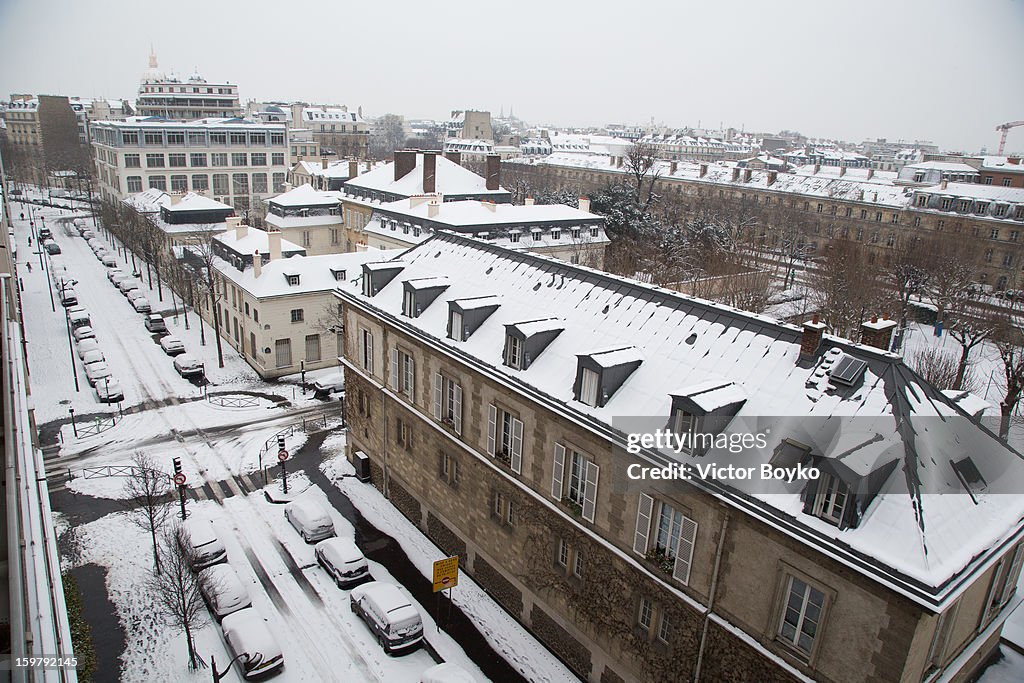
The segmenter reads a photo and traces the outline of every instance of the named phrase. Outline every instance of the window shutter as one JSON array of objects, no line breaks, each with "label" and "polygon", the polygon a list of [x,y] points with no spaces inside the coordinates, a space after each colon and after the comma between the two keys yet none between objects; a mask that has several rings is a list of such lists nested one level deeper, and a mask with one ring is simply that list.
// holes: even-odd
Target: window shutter
[{"label": "window shutter", "polygon": [[694,549],[697,530],[697,523],[684,515],[679,543],[673,569],[673,578],[684,584],[688,584]]},{"label": "window shutter", "polygon": [[1005,605],[1009,601],[1016,589],[1024,559],[1024,544],[1019,544],[1016,550],[1009,570],[1008,577],[1003,589],[1003,594],[1001,597],[1001,603]]},{"label": "window shutter", "polygon": [[411,399],[413,398],[415,388],[414,373],[415,369],[414,365],[414,361],[411,356],[406,356],[405,377],[405,388],[407,396]]},{"label": "window shutter", "polygon": [[495,404],[490,404],[488,407],[488,422],[487,445],[487,453],[493,458],[495,454],[496,429],[497,417],[497,410]]},{"label": "window shutter", "polygon": [[456,384],[454,388],[453,399],[453,405],[452,410],[453,414],[454,428],[456,433],[461,435],[462,419],[462,390],[461,385]]},{"label": "window shutter", "polygon": [[441,421],[442,413],[442,395],[443,377],[438,373],[434,373],[433,400],[433,410],[434,418]]},{"label": "window shutter", "polygon": [[522,421],[513,418],[512,424],[513,432],[512,436],[510,465],[513,472],[517,474],[521,474],[523,425]]},{"label": "window shutter", "polygon": [[599,474],[599,466],[589,460],[586,464],[585,475],[584,500],[582,507],[582,515],[583,519],[590,522],[594,521],[596,509],[596,498]]},{"label": "window shutter", "polygon": [[366,369],[373,375],[374,370],[374,359],[373,338],[372,334],[367,333],[365,337],[368,364]]},{"label": "window shutter", "polygon": [[648,539],[651,527],[651,518],[654,501],[652,497],[644,493],[640,493],[638,505],[637,516],[633,548],[635,552],[642,556],[646,556],[648,545]]},{"label": "window shutter", "polygon": [[391,351],[391,362],[390,385],[392,390],[397,391],[399,386],[399,353],[397,348],[393,348]]},{"label": "window shutter", "polygon": [[562,497],[564,469],[565,452],[566,450],[562,444],[556,443],[554,447],[553,466],[551,489],[551,496],[556,500],[561,501]]}]

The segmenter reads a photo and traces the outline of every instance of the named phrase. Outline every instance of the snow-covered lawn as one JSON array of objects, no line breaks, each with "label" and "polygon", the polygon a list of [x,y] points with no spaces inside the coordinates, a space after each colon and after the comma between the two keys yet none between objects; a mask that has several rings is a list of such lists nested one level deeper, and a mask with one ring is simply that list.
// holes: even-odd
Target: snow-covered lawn
[{"label": "snow-covered lawn", "polygon": [[990,666],[977,681],[977,683],[1019,683],[1024,680],[1024,655],[1005,644],[1000,644],[1000,650],[1003,656],[998,662]]},{"label": "snow-covered lawn", "polygon": [[[496,603],[471,579],[463,574],[460,578],[458,587],[449,592],[454,603],[471,619],[493,648],[529,681],[579,681],[563,664]],[[350,500],[363,516],[379,529],[383,529],[397,541],[416,568],[425,577],[433,577],[433,562],[441,557],[439,549],[413,525],[386,499],[375,488],[346,475],[354,474],[354,470],[344,456],[345,439],[342,433],[327,438],[322,447],[325,456],[321,469]]]}]

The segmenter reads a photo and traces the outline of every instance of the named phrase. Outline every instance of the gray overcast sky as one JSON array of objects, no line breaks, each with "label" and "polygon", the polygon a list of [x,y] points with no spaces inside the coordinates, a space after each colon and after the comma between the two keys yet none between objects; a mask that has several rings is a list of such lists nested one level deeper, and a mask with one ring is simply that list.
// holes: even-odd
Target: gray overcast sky
[{"label": "gray overcast sky", "polygon": [[[532,123],[600,125],[612,122],[716,126],[721,123],[758,131],[797,130],[809,135],[845,138],[931,139],[945,148],[995,151],[998,123],[1024,119],[1024,0],[829,0],[616,2],[534,1],[495,3],[459,0],[437,3],[420,0],[287,2],[260,0],[233,3],[185,0],[165,4],[132,0],[0,0],[0,93],[24,92],[133,98],[152,43],[163,68],[187,75],[196,67],[210,80],[221,79],[239,84],[242,99],[297,99],[362,106],[367,117],[391,111],[415,118],[444,118],[454,108],[509,109]],[[1024,128],[1011,131],[1007,149],[1024,151]]]}]

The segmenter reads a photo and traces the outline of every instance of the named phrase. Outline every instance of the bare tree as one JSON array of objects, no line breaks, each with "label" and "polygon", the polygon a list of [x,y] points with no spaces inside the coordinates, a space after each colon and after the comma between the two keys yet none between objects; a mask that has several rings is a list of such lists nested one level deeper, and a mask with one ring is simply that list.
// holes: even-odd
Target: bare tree
[{"label": "bare tree", "polygon": [[958,360],[954,354],[950,354],[935,346],[926,346],[913,352],[907,360],[909,365],[930,384],[941,390],[952,389],[974,391],[974,378],[970,368],[965,369],[959,366]]},{"label": "bare tree", "polygon": [[922,241],[915,236],[906,236],[898,241],[883,270],[886,283],[892,290],[897,304],[897,318],[901,331],[907,328],[907,318],[911,297],[922,292],[929,280],[929,272]]},{"label": "bare tree", "polygon": [[148,586],[155,597],[157,611],[167,624],[182,631],[186,637],[189,659],[189,668],[193,670],[206,665],[196,651],[193,632],[203,624],[206,613],[200,590],[200,582],[193,568],[195,564],[195,553],[191,548],[185,528],[179,524],[165,530],[160,535],[160,551],[163,558],[163,572],[151,575]]},{"label": "bare tree", "polygon": [[878,268],[871,260],[860,245],[845,241],[837,241],[829,245],[817,268],[810,276],[812,302],[833,330],[841,336],[852,338],[861,322],[872,312],[877,313],[883,305],[886,292],[880,283]]},{"label": "bare tree", "polygon": [[161,574],[161,562],[158,539],[158,534],[171,513],[172,493],[173,489],[170,477],[159,469],[154,457],[137,450],[132,457],[132,473],[126,480],[124,486],[125,499],[122,500],[128,514],[128,519],[134,524],[150,534],[153,545],[154,570],[157,575]]},{"label": "bare tree", "polygon": [[[660,169],[657,165],[656,148],[651,144],[637,141],[627,151],[623,164],[633,179],[634,185],[634,200],[636,205],[646,210],[656,198],[653,187],[660,176]],[[647,185],[646,194],[644,189]]]},{"label": "bare tree", "polygon": [[974,240],[958,238],[948,234],[937,234],[920,246],[921,258],[927,273],[927,285],[924,290],[925,295],[937,310],[936,323],[944,323],[945,313],[948,309],[960,307],[964,299],[970,298],[970,288],[974,280],[975,268],[973,264],[977,262],[977,246]]},{"label": "bare tree", "polygon": [[211,231],[195,237],[187,247],[185,257],[193,266],[196,273],[197,284],[203,292],[210,309],[213,322],[215,340],[217,348],[219,368],[224,368],[222,344],[220,332],[221,326],[221,317],[220,302],[223,296],[223,277],[218,269],[216,264],[218,259],[214,248],[215,240],[215,233]]},{"label": "bare tree", "polygon": [[967,295],[965,290],[964,296],[949,299],[950,307],[946,312],[948,334],[960,345],[960,355],[954,382],[951,388],[963,390],[970,363],[970,356],[975,349],[993,337],[999,328],[999,321],[993,316],[983,312],[977,301]]}]

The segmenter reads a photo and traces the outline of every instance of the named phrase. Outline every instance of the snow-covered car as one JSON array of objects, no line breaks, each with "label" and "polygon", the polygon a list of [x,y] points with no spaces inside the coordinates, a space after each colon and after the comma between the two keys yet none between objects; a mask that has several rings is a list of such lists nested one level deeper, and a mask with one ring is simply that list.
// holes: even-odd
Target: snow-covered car
[{"label": "snow-covered car", "polygon": [[478,683],[476,678],[470,673],[456,664],[450,662],[446,662],[434,666],[428,669],[421,674],[420,683]]},{"label": "snow-covered car", "polygon": [[101,258],[103,265],[109,268],[113,268],[117,266],[118,262],[116,257],[112,254],[108,253]]},{"label": "snow-covered car", "polygon": [[225,616],[221,623],[222,632],[232,657],[238,657],[243,670],[244,679],[251,679],[264,676],[284,665],[284,658],[280,647],[264,620],[254,608],[246,608]]},{"label": "snow-covered car", "polygon": [[422,621],[419,611],[403,593],[394,585],[376,581],[372,581],[356,587],[350,592],[350,602],[353,613],[362,618],[387,654],[399,654],[411,651],[422,645],[423,635]]},{"label": "snow-covered car", "polygon": [[86,241],[91,250],[94,254],[101,250],[105,248],[103,244],[98,238],[92,238]]},{"label": "snow-covered car", "polygon": [[344,391],[344,375],[340,372],[333,372],[316,380],[313,385],[316,393],[330,393]]},{"label": "snow-covered car", "polygon": [[54,240],[48,240],[43,243],[44,248],[48,254],[52,255],[61,254],[61,248]]},{"label": "snow-covered car", "polygon": [[123,390],[119,382],[112,378],[106,378],[102,381],[97,382],[94,388],[99,401],[103,403],[114,403],[124,400],[124,395]]},{"label": "snow-covered car", "polygon": [[94,338],[86,338],[78,342],[77,347],[77,353],[80,359],[84,357],[85,354],[91,351],[99,349],[98,341]]},{"label": "snow-covered car", "polygon": [[130,277],[128,278],[119,280],[117,283],[118,289],[124,294],[136,289],[139,289],[139,283],[134,278]]},{"label": "snow-covered car", "polygon": [[184,531],[192,552],[193,569],[198,570],[226,561],[226,549],[218,537],[211,521],[200,517],[191,517],[183,523]]},{"label": "snow-covered car", "polygon": [[186,353],[176,356],[173,363],[176,370],[181,377],[186,377],[200,375],[204,375],[204,364],[197,358]]},{"label": "snow-covered car", "polygon": [[73,329],[85,325],[90,325],[91,321],[88,312],[82,307],[78,306],[68,307],[67,311],[70,324]]},{"label": "snow-covered car", "polygon": [[88,229],[82,232],[82,237],[87,240],[96,238],[96,234],[92,229]]},{"label": "snow-covered car", "polygon": [[85,366],[85,372],[86,378],[90,386],[94,386],[105,378],[113,376],[109,368],[105,362],[97,362]]},{"label": "snow-covered car", "polygon": [[315,547],[315,556],[320,566],[324,568],[340,588],[346,588],[369,579],[370,575],[366,559],[352,539],[333,537],[319,542]]},{"label": "snow-covered car", "polygon": [[120,290],[121,283],[126,282],[132,279],[131,275],[124,273],[111,277],[111,283]]},{"label": "snow-covered car", "polygon": [[306,543],[318,542],[336,535],[332,520],[323,506],[308,498],[302,498],[285,505],[284,516],[300,535]]},{"label": "snow-covered car", "polygon": [[91,350],[83,354],[81,358],[84,367],[96,363],[105,362],[105,358],[102,352],[98,349]]},{"label": "snow-covered car", "polygon": [[185,353],[185,347],[182,341],[176,337],[168,335],[161,338],[160,344],[164,352],[169,356],[173,356]]},{"label": "snow-covered car", "polygon": [[144,323],[145,326],[148,331],[153,332],[167,333],[166,324],[161,314],[151,314],[146,316]]},{"label": "snow-covered car", "polygon": [[231,613],[246,608],[251,607],[252,603],[249,595],[234,569],[227,563],[213,565],[202,570],[198,575],[200,592],[214,617],[218,622]]},{"label": "snow-covered car", "polygon": [[152,309],[149,300],[142,296],[140,296],[135,298],[131,301],[132,305],[137,312],[144,313],[150,313]]},{"label": "snow-covered car", "polygon": [[113,268],[107,271],[107,279],[113,284],[118,276],[127,275],[119,268]]},{"label": "snow-covered car", "polygon": [[39,240],[44,242],[48,240],[52,239],[52,232],[49,228],[41,227],[38,231],[37,236]]},{"label": "snow-covered car", "polygon": [[128,301],[133,303],[136,299],[144,297],[144,294],[139,289],[135,289],[129,291],[125,293],[125,297],[129,300]]},{"label": "snow-covered car", "polygon": [[95,334],[93,328],[88,325],[84,325],[73,330],[73,335],[76,340],[80,341],[86,339],[95,339]]},{"label": "snow-covered car", "polygon": [[63,307],[70,307],[78,304],[77,294],[73,288],[69,286],[59,290],[60,301]]}]

